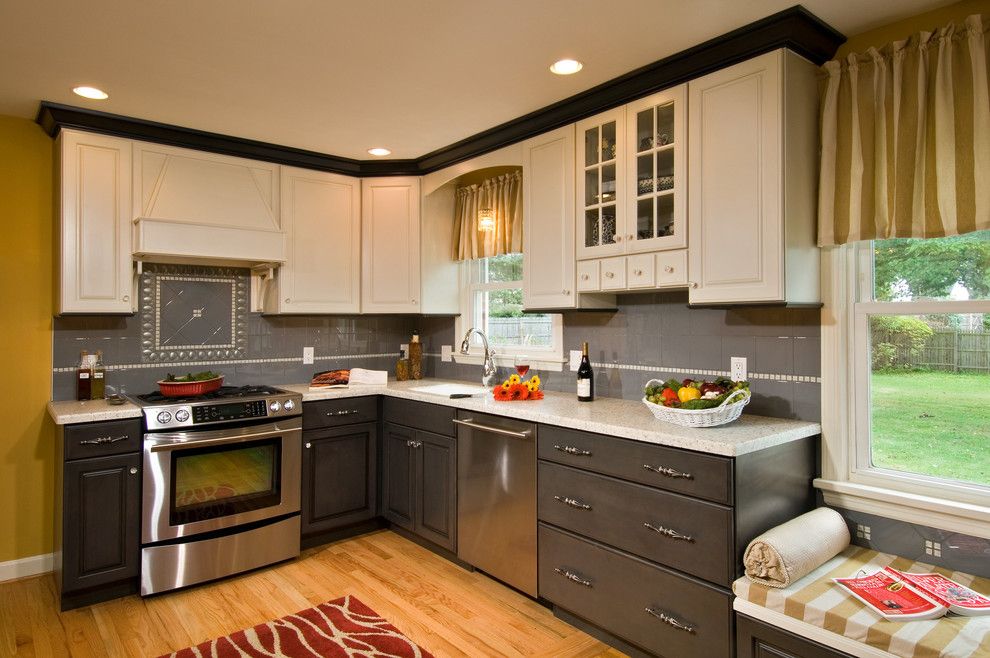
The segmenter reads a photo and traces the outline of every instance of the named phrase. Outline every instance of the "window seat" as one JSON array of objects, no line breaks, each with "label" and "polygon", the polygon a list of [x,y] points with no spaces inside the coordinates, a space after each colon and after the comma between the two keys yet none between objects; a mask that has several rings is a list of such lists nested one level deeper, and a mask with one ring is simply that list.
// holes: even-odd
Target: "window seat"
[{"label": "window seat", "polygon": [[804,578],[783,589],[776,589],[753,583],[745,576],[733,582],[734,608],[738,613],[852,656],[867,658],[898,656],[903,658],[916,657],[963,658],[990,655],[990,616],[976,617],[947,616],[939,619],[903,622],[885,621],[832,582],[830,578],[853,576],[862,569],[870,573],[888,565],[903,571],[939,572],[984,594],[990,593],[990,579],[979,578],[864,548],[851,546]]}]

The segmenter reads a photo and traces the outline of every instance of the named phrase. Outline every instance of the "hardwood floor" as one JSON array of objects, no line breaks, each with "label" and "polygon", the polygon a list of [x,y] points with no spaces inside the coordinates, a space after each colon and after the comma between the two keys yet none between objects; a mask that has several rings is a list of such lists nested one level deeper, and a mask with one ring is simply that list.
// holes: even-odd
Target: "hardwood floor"
[{"label": "hardwood floor", "polygon": [[60,614],[51,574],[0,584],[0,656],[154,657],[292,613],[347,594],[355,595],[413,640],[437,656],[480,656],[597,657],[620,658],[623,654],[559,620],[549,610],[479,573],[470,573],[394,533],[381,531],[305,551],[297,560],[224,581],[144,599],[132,596]]}]

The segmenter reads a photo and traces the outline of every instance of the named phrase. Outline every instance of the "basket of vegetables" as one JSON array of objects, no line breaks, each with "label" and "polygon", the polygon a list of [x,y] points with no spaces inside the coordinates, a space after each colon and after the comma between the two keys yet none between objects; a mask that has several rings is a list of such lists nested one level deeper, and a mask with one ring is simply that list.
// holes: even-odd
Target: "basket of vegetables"
[{"label": "basket of vegetables", "polygon": [[214,391],[220,388],[223,382],[223,375],[210,371],[206,371],[177,377],[169,373],[166,379],[158,382],[160,393],[166,397],[189,397],[201,395]]},{"label": "basket of vegetables", "polygon": [[653,379],[647,382],[642,401],[651,411],[657,419],[687,427],[713,427],[729,423],[737,419],[750,399],[749,383],[744,381],[734,382],[727,378],[720,378],[710,382],[687,379],[679,382],[675,378],[664,381]]}]

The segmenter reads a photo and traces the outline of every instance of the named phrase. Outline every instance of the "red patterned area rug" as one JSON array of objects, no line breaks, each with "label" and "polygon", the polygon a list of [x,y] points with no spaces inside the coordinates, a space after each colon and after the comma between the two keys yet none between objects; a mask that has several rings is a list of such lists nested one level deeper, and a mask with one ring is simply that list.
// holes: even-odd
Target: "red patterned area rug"
[{"label": "red patterned area rug", "polygon": [[297,613],[160,657],[165,658],[240,658],[248,657],[271,658],[433,658],[431,654],[419,647],[400,632],[397,628],[352,596],[346,596]]}]

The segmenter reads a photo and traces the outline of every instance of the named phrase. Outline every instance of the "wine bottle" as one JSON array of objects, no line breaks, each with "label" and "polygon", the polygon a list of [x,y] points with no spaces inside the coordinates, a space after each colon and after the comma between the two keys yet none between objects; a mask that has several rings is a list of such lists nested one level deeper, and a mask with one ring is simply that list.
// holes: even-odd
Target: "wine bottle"
[{"label": "wine bottle", "polygon": [[589,357],[588,343],[584,341],[582,349],[582,359],[577,374],[577,397],[578,401],[587,402],[594,400],[594,376]]}]

